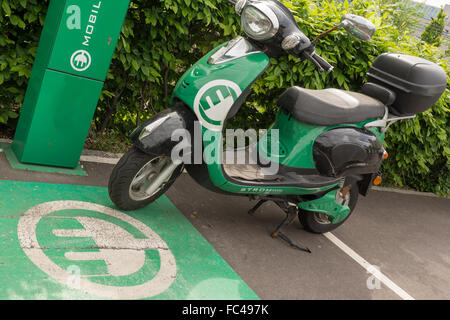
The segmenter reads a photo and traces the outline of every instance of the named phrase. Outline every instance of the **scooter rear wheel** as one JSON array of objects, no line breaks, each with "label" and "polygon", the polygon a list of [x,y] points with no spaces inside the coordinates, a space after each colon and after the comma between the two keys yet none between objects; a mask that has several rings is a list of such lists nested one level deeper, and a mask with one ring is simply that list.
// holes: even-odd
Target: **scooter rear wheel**
[{"label": "scooter rear wheel", "polygon": [[121,158],[113,170],[109,182],[108,187],[109,195],[113,203],[119,208],[126,211],[139,209],[144,207],[156,200],[167,191],[182,171],[183,165],[175,165],[169,156],[155,156],[149,155],[134,147],[133,147]]},{"label": "scooter rear wheel", "polygon": [[345,197],[340,197],[342,198],[337,200],[342,204],[349,206],[350,212],[346,218],[342,221],[334,224],[329,220],[328,215],[322,213],[316,212],[305,211],[300,209],[298,214],[299,220],[303,227],[308,231],[313,233],[322,234],[334,230],[344,223],[350,216],[353,212],[356,206],[358,199],[359,192],[356,183],[353,183],[350,189],[347,193]]}]

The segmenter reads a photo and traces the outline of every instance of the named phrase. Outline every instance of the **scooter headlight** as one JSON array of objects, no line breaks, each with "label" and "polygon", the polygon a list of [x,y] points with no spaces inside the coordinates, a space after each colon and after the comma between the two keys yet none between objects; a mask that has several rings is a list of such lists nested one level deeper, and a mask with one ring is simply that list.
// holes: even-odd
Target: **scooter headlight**
[{"label": "scooter headlight", "polygon": [[277,17],[270,7],[266,3],[260,2],[256,2],[246,6],[242,11],[241,22],[245,33],[250,37],[256,40],[267,40],[273,37],[278,32],[279,26],[279,22]]}]

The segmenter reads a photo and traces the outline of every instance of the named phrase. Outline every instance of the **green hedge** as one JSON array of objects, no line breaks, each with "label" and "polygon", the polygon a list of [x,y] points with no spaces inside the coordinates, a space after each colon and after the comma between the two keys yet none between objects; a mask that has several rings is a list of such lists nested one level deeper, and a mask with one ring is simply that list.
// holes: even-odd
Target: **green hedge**
[{"label": "green hedge", "polygon": [[[98,132],[108,129],[127,134],[140,122],[168,106],[171,93],[177,80],[188,67],[216,45],[241,33],[239,20],[231,6],[225,0],[134,0],[127,16],[94,120],[92,130]],[[449,70],[439,50],[399,31],[405,29],[395,27],[395,22],[403,25],[408,22],[408,17],[398,9],[399,0],[354,0],[350,6],[348,2],[291,0],[283,2],[295,13],[297,21],[305,33],[311,37],[338,23],[342,15],[349,12],[366,16],[378,26],[373,41],[361,42],[340,31],[330,34],[319,43],[317,51],[336,67],[332,74],[319,74],[311,63],[288,57],[273,59],[270,69],[254,86],[254,92],[247,103],[230,125],[244,127],[264,127],[270,124],[277,111],[274,101],[281,92],[290,86],[295,85],[317,89],[332,87],[358,91],[366,79],[366,73],[371,62],[380,54],[388,51],[401,52],[423,57],[438,63]],[[444,95],[432,109],[420,115],[416,119],[404,121],[393,125],[387,136],[386,147],[391,156],[383,165],[383,173],[388,182],[445,195],[450,195],[450,148],[448,143],[450,94],[448,88]],[[23,98],[44,19],[48,0],[1,0],[0,12],[0,122],[13,127]]]}]

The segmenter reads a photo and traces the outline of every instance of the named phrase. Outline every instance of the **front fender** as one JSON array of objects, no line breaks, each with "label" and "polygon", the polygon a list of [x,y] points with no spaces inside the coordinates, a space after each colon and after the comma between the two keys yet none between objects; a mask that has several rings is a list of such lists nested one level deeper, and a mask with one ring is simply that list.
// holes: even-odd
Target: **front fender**
[{"label": "front fender", "polygon": [[170,156],[172,150],[179,141],[172,141],[172,135],[175,130],[182,129],[190,130],[193,125],[195,120],[195,116],[192,111],[187,108],[184,104],[179,103],[149,119],[136,129],[133,132],[130,136],[131,141],[137,148],[146,153],[152,155],[163,155]]}]

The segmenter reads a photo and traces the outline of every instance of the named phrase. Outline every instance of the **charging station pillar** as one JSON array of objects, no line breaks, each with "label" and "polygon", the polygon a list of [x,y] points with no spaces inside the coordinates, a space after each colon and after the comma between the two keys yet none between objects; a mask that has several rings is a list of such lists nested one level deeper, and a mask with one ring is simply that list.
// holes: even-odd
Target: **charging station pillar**
[{"label": "charging station pillar", "polygon": [[91,123],[104,83],[129,5],[131,0],[51,0],[28,86],[12,148],[18,160],[25,163],[72,168],[77,167]]}]

